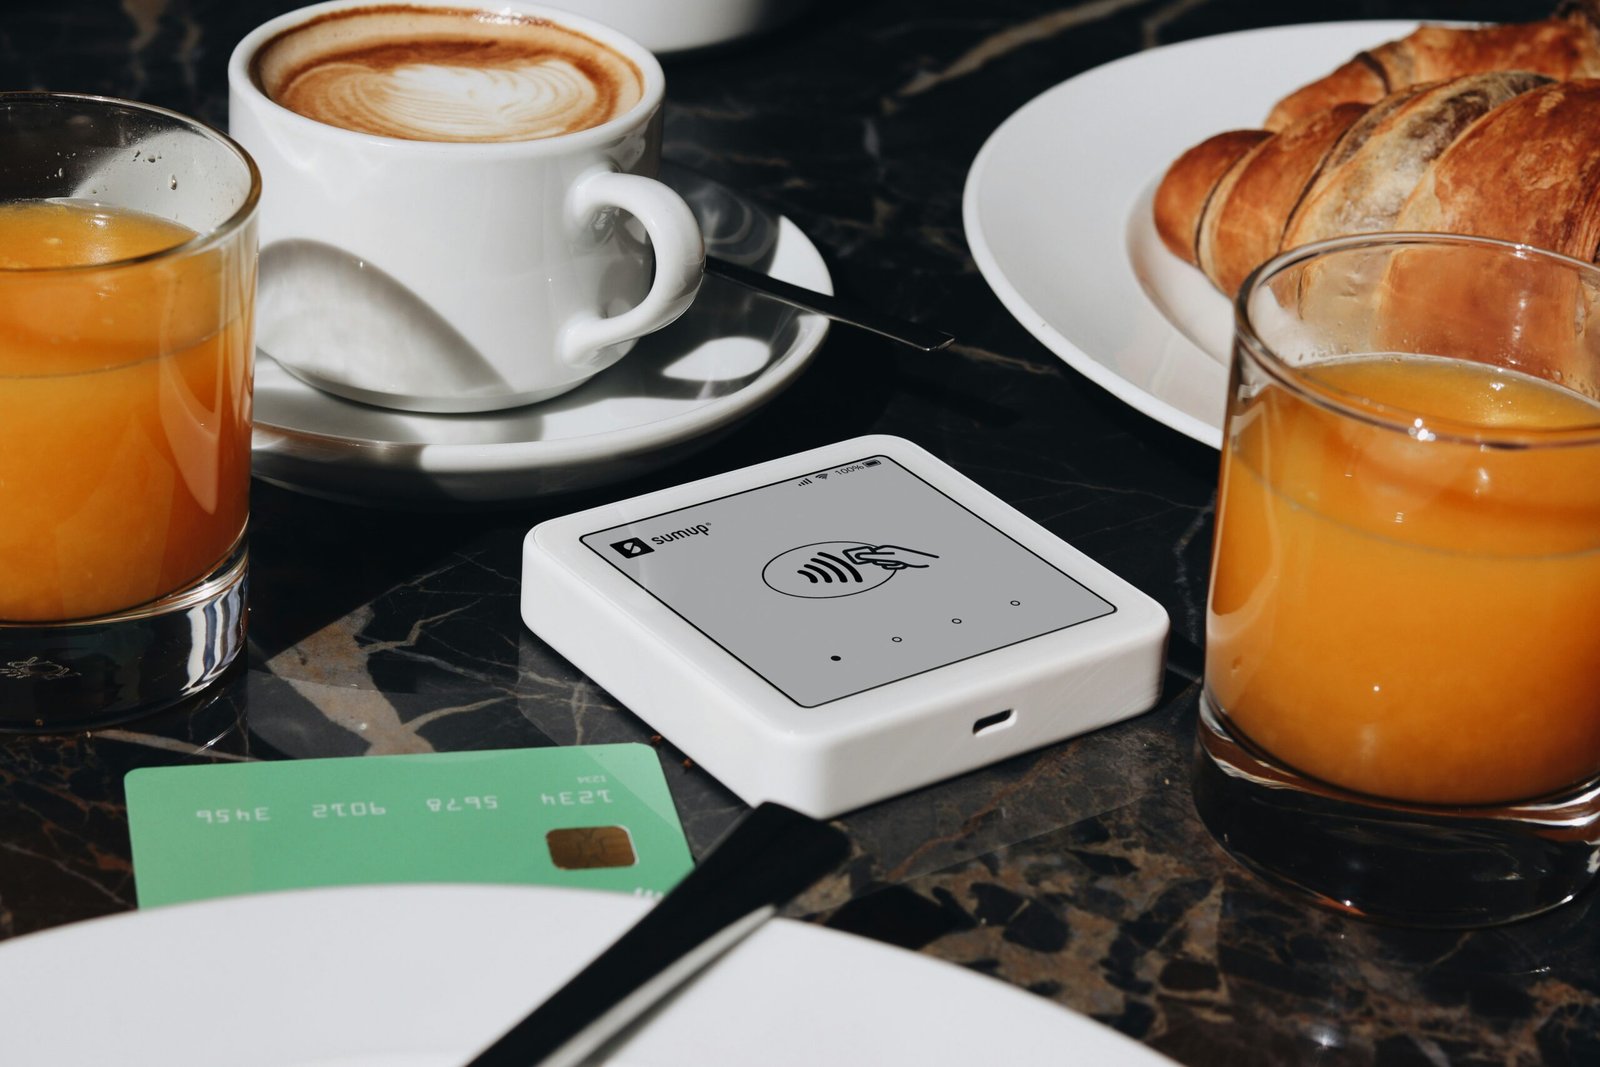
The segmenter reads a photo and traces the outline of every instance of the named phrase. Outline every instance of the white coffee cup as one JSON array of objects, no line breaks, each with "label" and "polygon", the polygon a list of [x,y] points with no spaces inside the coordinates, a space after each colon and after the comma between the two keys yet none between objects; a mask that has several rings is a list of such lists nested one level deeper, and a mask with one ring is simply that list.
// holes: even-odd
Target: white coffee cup
[{"label": "white coffee cup", "polygon": [[[488,411],[531,403],[572,389],[621,357],[637,338],[675,321],[692,303],[705,265],[703,239],[688,205],[652,176],[658,165],[664,74],[649,51],[608,27],[567,12],[499,0],[478,17],[546,20],[603,46],[632,64],[638,75],[637,102],[595,126],[530,140],[453,141],[379,135],[308,118],[272,100],[258,75],[265,45],[281,51],[287,32],[354,22],[357,10],[413,11],[429,8],[479,12],[471,0],[432,0],[386,5],[367,0],[334,0],[287,13],[260,26],[242,39],[230,58],[230,133],[254,157],[263,177],[257,345],[292,373],[324,391],[380,406],[431,412]],[[517,79],[502,71],[479,86],[478,70],[444,70],[448,84],[466,83],[471,101],[491,98]],[[438,67],[404,69],[407,77],[438,78]]]}]

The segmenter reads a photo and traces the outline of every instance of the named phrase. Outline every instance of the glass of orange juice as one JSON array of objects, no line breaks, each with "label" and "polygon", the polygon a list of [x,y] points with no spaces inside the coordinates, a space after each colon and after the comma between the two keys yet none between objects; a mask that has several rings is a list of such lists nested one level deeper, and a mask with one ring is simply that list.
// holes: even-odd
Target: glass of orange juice
[{"label": "glass of orange juice", "polygon": [[219,677],[243,644],[256,250],[255,219],[260,179],[249,157],[223,134],[164,109],[104,98],[46,93],[0,93],[0,729],[57,730],[98,724],[173,705]]},{"label": "glass of orange juice", "polygon": [[1220,843],[1257,873],[1341,910],[1401,924],[1448,927],[1488,925],[1538,913],[1573,898],[1600,867],[1600,272],[1593,265],[1506,242],[1443,235],[1391,234],[1341,239],[1293,250],[1260,267],[1239,293],[1207,615],[1205,676],[1193,786],[1198,811]]}]

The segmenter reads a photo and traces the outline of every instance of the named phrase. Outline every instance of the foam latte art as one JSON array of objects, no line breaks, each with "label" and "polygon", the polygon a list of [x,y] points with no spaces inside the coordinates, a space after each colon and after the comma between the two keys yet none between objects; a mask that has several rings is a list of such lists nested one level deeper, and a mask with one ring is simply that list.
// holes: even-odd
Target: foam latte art
[{"label": "foam latte art", "polygon": [[539,19],[466,10],[394,6],[335,12],[287,31],[264,46],[255,59],[256,79],[275,102],[317,121],[355,131],[412,140],[477,142],[530,140],[562,135],[600,125],[630,110],[642,97],[642,76],[629,59],[575,31]]},{"label": "foam latte art", "polygon": [[461,68],[428,64],[402,67],[389,71],[374,71],[356,64],[331,64],[319,69],[314,80],[305,80],[298,88],[316,98],[316,118],[342,127],[389,136],[428,140],[527,140],[560,135],[596,125],[596,115],[609,115],[609,100],[586,74],[561,57],[510,69]]}]

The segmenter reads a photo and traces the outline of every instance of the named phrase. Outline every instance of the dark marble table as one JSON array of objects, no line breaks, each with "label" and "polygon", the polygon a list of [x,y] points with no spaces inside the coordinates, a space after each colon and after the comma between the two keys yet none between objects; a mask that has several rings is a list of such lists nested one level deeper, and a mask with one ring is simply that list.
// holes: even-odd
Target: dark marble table
[{"label": "dark marble table", "polygon": [[[665,155],[739,189],[793,219],[822,249],[841,293],[956,332],[959,344],[933,357],[837,328],[800,381],[751,421],[695,457],[646,478],[572,496],[464,511],[358,508],[255,484],[250,654],[213,693],[181,710],[87,734],[0,740],[0,935],[17,935],[134,907],[122,775],[136,766],[634,740],[657,744],[693,849],[702,851],[741,814],[740,801],[532,635],[518,618],[519,543],[526,529],[547,517],[868,431],[913,439],[1165,604],[1175,630],[1164,696],[1148,715],[841,817],[855,845],[847,869],[791,907],[791,913],[959,963],[1091,1015],[1186,1064],[1600,1064],[1600,926],[1592,894],[1546,918],[1459,935],[1390,930],[1325,912],[1266,888],[1229,860],[1198,823],[1187,789],[1216,460],[1214,452],[1121,405],[1042,347],[1003,308],[974,267],[963,236],[959,201],[968,167],[988,132],[1024,102],[1072,74],[1143,47],[1275,21],[1386,17],[1528,18],[1539,13],[1512,0],[1451,5],[1388,0],[1271,6],[1239,2],[880,0],[820,6],[789,28],[739,47],[670,62]],[[7,6],[0,16],[0,87],[87,90],[146,99],[225,125],[224,64],[235,39],[288,4],[269,0],[62,0]]]}]

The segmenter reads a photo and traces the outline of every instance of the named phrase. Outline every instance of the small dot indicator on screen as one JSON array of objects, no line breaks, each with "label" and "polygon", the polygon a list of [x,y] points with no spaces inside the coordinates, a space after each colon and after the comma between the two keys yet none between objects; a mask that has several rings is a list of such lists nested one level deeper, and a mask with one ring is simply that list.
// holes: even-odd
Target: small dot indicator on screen
[{"label": "small dot indicator on screen", "polygon": [[903,639],[899,636],[893,636],[891,639],[892,642],[897,643],[901,643]]},{"label": "small dot indicator on screen", "polygon": [[1013,606],[1021,606],[1021,600],[1011,600],[1010,603]]},{"label": "small dot indicator on screen", "polygon": [[829,660],[836,661],[840,661],[841,657],[838,655],[831,655]]},{"label": "small dot indicator on screen", "polygon": [[961,618],[952,618],[951,621],[954,624],[959,624],[963,623]]}]

